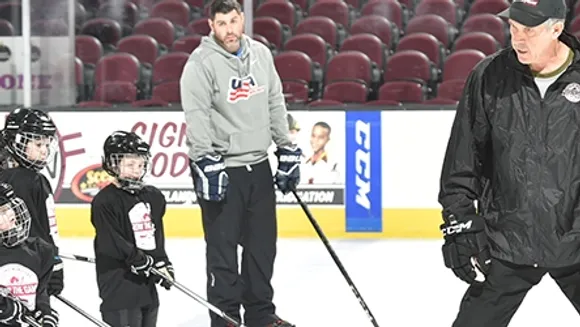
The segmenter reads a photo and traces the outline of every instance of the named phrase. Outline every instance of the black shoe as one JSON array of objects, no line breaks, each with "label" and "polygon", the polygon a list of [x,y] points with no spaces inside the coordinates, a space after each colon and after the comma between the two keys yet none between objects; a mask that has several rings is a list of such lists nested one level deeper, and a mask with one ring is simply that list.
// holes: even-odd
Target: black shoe
[{"label": "black shoe", "polygon": [[271,323],[264,327],[296,327],[295,325],[288,322],[276,316],[274,316],[275,320]]}]

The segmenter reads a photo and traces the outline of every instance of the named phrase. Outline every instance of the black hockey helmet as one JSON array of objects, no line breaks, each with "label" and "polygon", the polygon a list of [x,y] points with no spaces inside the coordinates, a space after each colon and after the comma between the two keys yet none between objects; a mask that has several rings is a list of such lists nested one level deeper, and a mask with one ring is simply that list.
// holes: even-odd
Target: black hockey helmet
[{"label": "black hockey helmet", "polygon": [[[105,140],[103,148],[104,152],[102,165],[103,169],[117,180],[122,188],[129,191],[136,191],[142,188],[144,184],[143,179],[148,170],[151,155],[150,152],[150,146],[136,134],[132,132],[120,131],[115,131]],[[128,163],[128,165],[122,165],[123,158],[141,158],[143,162]],[[124,168],[128,172],[122,172]],[[127,173],[131,175],[127,177]]]},{"label": "black hockey helmet", "polygon": [[54,159],[54,157],[58,150],[57,131],[56,126],[48,114],[38,109],[22,108],[17,108],[6,116],[4,129],[2,132],[2,137],[8,151],[12,157],[20,166],[37,171],[41,170]]},{"label": "black hockey helmet", "polygon": [[25,241],[29,236],[31,221],[31,217],[27,207],[23,200],[15,196],[13,188],[10,184],[4,183],[0,183],[0,242],[7,247],[13,247]]}]

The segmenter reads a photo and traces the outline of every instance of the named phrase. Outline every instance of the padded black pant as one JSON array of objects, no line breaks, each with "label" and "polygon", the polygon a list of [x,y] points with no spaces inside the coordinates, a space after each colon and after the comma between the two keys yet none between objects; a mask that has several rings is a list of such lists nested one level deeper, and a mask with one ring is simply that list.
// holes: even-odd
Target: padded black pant
[{"label": "padded black pant", "polygon": [[102,312],[103,321],[114,327],[156,327],[157,323],[158,307],[139,307],[141,308],[128,309],[113,311]]},{"label": "padded black pant", "polygon": [[576,310],[580,313],[580,265],[555,269],[537,268],[529,266],[521,266],[498,260],[493,260],[486,282],[476,286],[470,286],[464,296],[460,305],[459,313],[452,327],[503,327],[507,326],[524,299],[528,291],[540,282],[543,276],[547,273],[554,279]]},{"label": "padded black pant", "polygon": [[[219,203],[200,200],[206,245],[207,283],[208,301],[239,321],[240,315],[240,306],[243,305],[245,310],[244,321],[249,326],[264,326],[271,322],[271,315],[275,313],[275,307],[273,303],[273,289],[271,283],[276,252],[277,226],[275,207],[276,203],[272,172],[268,160],[254,165],[226,169],[229,176],[229,184],[225,199]],[[210,312],[211,327],[223,327],[228,325],[223,319]],[[241,275],[238,268],[238,244],[242,245]]]}]

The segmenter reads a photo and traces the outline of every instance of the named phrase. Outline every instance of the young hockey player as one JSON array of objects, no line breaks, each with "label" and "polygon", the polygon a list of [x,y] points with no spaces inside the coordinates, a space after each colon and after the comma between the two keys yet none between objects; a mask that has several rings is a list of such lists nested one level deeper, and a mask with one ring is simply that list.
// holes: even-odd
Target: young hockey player
[{"label": "young hockey player", "polygon": [[41,238],[55,247],[55,257],[52,277],[48,287],[48,293],[52,295],[61,293],[63,288],[63,266],[62,261],[58,255],[58,231],[55,213],[55,206],[52,188],[48,180],[40,171],[48,165],[53,159],[58,150],[58,145],[55,125],[51,118],[44,112],[37,109],[17,108],[8,114],[2,134],[4,148],[9,154],[5,164],[8,168],[0,170],[0,182],[8,183],[14,187],[15,194],[25,202],[32,218],[30,236]]},{"label": "young hockey player", "polygon": [[143,179],[146,174],[150,159],[150,146],[134,133],[119,131],[109,135],[104,144],[103,169],[116,179],[102,190],[93,199],[91,209],[91,220],[96,232],[94,243],[98,287],[102,303],[100,307],[103,320],[113,327],[156,327],[159,302],[155,284],[158,283],[169,290],[172,283],[151,273],[151,268],[155,268],[173,280],[174,272],[164,248],[164,231],[162,219],[165,213],[166,203],[164,196],[157,188],[143,184]]},{"label": "young hockey player", "polygon": [[11,185],[0,182],[0,288],[11,296],[0,295],[0,326],[21,326],[25,320],[25,315],[36,320],[42,327],[58,327],[58,314],[51,309],[47,287],[51,276],[54,258],[54,247],[41,238],[29,237],[31,222],[31,215],[24,201],[16,196]]}]

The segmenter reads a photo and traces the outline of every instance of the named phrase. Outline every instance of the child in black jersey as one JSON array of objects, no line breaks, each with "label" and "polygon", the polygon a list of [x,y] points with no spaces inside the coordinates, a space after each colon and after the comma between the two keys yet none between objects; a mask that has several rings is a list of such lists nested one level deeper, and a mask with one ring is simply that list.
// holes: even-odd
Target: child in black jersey
[{"label": "child in black jersey", "polygon": [[29,237],[31,222],[31,217],[25,202],[15,195],[12,186],[4,183],[0,183],[0,287],[8,291],[11,296],[0,296],[0,326],[21,326],[25,320],[24,316],[26,315],[35,320],[43,327],[58,327],[58,314],[51,308],[47,289],[53,267],[54,247],[41,238]]},{"label": "child in black jersey", "polygon": [[114,327],[156,327],[159,302],[155,284],[159,283],[168,290],[172,283],[151,273],[151,268],[156,268],[170,278],[174,278],[173,268],[165,251],[164,241],[163,217],[165,213],[166,202],[162,193],[155,186],[144,185],[143,178],[146,174],[150,159],[150,146],[134,133],[116,131],[106,139],[104,146],[103,169],[114,177],[114,181],[99,192],[94,198],[91,205],[91,220],[96,232],[94,243],[98,287],[102,302],[100,309],[104,321]]},{"label": "child in black jersey", "polygon": [[48,293],[52,295],[61,293],[63,289],[63,266],[62,261],[58,255],[58,243],[59,239],[53,191],[48,179],[40,172],[53,160],[58,151],[57,130],[53,120],[44,112],[38,109],[22,108],[16,108],[7,115],[2,133],[2,146],[3,168],[0,172],[0,181],[13,186],[15,194],[25,202],[32,218],[29,236],[41,238],[54,246],[55,255],[52,276],[48,286]]}]

